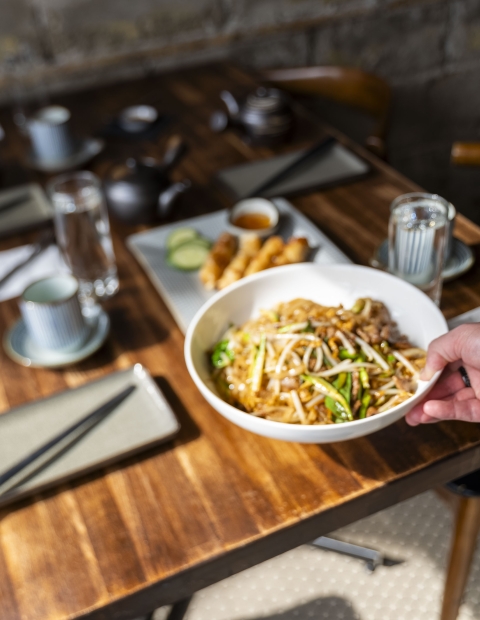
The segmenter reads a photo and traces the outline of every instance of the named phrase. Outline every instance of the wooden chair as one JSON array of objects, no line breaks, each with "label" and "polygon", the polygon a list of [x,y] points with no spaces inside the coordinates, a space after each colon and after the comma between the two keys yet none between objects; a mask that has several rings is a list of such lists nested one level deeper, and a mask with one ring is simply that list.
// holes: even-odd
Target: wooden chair
[{"label": "wooden chair", "polygon": [[454,165],[473,166],[480,166],[480,142],[456,142],[452,144],[451,155],[451,160]]},{"label": "wooden chair", "polygon": [[355,68],[331,66],[310,67],[272,70],[266,70],[261,73],[261,78],[266,82],[293,94],[310,95],[327,99],[361,110],[374,118],[376,122],[375,130],[365,139],[365,147],[384,159],[386,151],[385,141],[391,98],[391,90],[388,84],[382,79],[374,75]]},{"label": "wooden chair", "polygon": [[437,490],[440,495],[453,508],[455,515],[455,522],[454,526],[442,606],[441,620],[456,620],[469,573],[476,546],[478,534],[480,530],[480,470],[449,483],[445,488]]}]

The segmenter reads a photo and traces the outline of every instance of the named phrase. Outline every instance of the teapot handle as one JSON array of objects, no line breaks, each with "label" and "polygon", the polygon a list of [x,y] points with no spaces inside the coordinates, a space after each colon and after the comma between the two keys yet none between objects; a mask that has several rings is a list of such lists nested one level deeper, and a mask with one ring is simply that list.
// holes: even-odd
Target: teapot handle
[{"label": "teapot handle", "polygon": [[186,153],[188,149],[186,142],[178,135],[174,135],[169,139],[167,143],[166,150],[162,163],[162,171],[167,172],[177,164]]},{"label": "teapot handle", "polygon": [[225,104],[232,119],[236,119],[239,116],[240,110],[239,104],[233,95],[228,91],[222,91],[220,94],[221,99],[223,100]]},{"label": "teapot handle", "polygon": [[160,194],[158,201],[158,215],[161,217],[166,217],[169,213],[175,201],[179,195],[187,191],[191,186],[191,182],[186,179],[181,182],[174,183]]}]

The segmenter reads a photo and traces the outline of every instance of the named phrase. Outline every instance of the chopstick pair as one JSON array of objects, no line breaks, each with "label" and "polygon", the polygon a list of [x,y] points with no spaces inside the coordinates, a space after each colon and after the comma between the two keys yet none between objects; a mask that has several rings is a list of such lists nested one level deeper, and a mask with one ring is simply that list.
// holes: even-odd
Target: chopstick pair
[{"label": "chopstick pair", "polygon": [[[5,484],[49,452],[56,446],[80,429],[85,426],[88,430],[101,421],[132,393],[136,389],[136,385],[130,385],[124,390],[103,404],[92,412],[90,412],[72,425],[51,439],[46,442],[34,451],[16,463],[0,475],[0,487]],[[0,496],[4,493],[0,491]]]},{"label": "chopstick pair", "polygon": [[259,196],[263,193],[288,177],[311,160],[328,151],[337,140],[330,135],[310,148],[303,152],[292,162],[287,165],[279,171],[256,187],[248,192],[242,199],[253,198],[251,197]]}]

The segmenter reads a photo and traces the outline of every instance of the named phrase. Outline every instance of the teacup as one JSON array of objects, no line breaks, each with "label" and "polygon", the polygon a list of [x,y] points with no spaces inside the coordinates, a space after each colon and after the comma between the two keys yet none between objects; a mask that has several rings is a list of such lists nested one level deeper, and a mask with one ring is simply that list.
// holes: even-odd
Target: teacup
[{"label": "teacup", "polygon": [[66,108],[62,106],[49,106],[38,110],[28,122],[27,126],[34,154],[38,159],[48,161],[56,161],[61,160],[71,155],[75,150],[76,144],[70,133],[69,123],[70,119],[70,111]]},{"label": "teacup", "polygon": [[88,327],[83,317],[78,296],[79,284],[76,278],[67,274],[63,274],[44,278],[28,286],[22,294],[19,305],[29,335],[33,342],[41,349],[69,352],[78,349],[84,342],[88,333]]}]

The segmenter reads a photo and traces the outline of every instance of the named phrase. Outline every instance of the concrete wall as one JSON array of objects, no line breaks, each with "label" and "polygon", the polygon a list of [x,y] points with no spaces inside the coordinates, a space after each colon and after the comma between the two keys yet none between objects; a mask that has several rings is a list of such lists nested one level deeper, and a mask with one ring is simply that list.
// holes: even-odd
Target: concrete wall
[{"label": "concrete wall", "polygon": [[480,171],[452,170],[448,162],[451,142],[457,139],[480,140],[480,0],[31,0],[0,0],[0,99],[7,100],[40,91],[54,92],[157,71],[167,67],[222,58],[232,58],[244,65],[258,67],[315,64],[343,64],[360,66],[386,77],[394,88],[394,111],[390,139],[390,157],[392,164],[431,191],[437,191],[453,199],[473,217],[480,208]]}]

